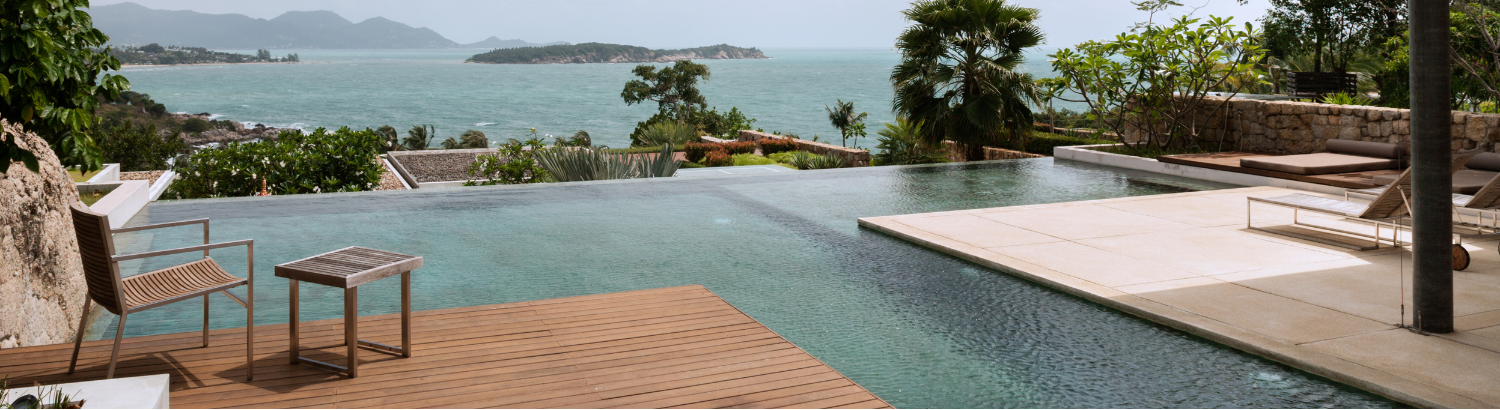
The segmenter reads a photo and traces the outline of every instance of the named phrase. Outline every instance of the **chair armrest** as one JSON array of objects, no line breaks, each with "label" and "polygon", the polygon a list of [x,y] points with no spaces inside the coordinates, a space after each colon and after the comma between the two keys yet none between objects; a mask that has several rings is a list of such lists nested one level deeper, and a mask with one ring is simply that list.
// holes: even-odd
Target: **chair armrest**
[{"label": "chair armrest", "polygon": [[[152,257],[198,251],[206,251],[212,249],[223,248],[237,246],[253,247],[253,240],[249,239],[235,241],[218,243],[201,245],[165,250],[112,256],[110,261],[115,262]],[[246,251],[249,252],[249,247]]]},{"label": "chair armrest", "polygon": [[180,221],[123,228],[111,229],[111,233],[129,232],[172,227],[197,224],[201,224],[208,225],[210,219],[205,218],[201,219],[197,219]]}]

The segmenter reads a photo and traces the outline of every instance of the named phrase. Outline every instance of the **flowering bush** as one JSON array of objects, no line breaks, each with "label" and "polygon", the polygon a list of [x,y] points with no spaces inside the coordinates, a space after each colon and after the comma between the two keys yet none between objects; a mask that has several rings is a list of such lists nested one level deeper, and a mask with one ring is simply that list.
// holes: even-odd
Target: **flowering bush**
[{"label": "flowering bush", "polygon": [[747,141],[742,141],[738,142],[729,142],[721,144],[730,155],[753,153],[757,146],[755,142]]},{"label": "flowering bush", "polygon": [[174,168],[181,178],[172,185],[167,195],[176,199],[251,196],[258,194],[264,181],[267,191],[274,194],[290,194],[362,191],[370,190],[378,186],[382,169],[376,159],[384,140],[383,136],[372,130],[353,131],[345,127],[333,132],[320,128],[307,135],[296,131],[283,131],[272,141],[245,143],[230,143],[221,148],[202,150],[177,163]]},{"label": "flowering bush", "polygon": [[798,150],[799,146],[795,140],[788,138],[782,138],[778,139],[772,138],[768,138],[758,141],[763,155],[769,156],[776,153],[794,151]]},{"label": "flowering bush", "polygon": [[706,166],[711,167],[730,166],[734,165],[734,161],[732,157],[724,151],[720,150],[718,151],[710,151],[705,157],[703,162]]},{"label": "flowering bush", "polygon": [[689,142],[684,145],[685,158],[690,162],[699,162],[709,153],[715,151],[724,151],[723,145],[716,143],[707,143]]}]

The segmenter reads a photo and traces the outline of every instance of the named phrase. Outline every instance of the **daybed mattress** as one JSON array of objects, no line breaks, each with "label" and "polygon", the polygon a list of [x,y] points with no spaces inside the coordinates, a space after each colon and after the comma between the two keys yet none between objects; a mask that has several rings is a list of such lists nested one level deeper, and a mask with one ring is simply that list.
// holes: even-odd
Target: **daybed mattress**
[{"label": "daybed mattress", "polygon": [[[1488,171],[1468,169],[1463,169],[1452,175],[1452,193],[1470,195],[1474,194],[1485,185],[1493,178],[1500,173]],[[1383,175],[1373,177],[1373,184],[1383,186],[1391,184],[1399,175]]]},{"label": "daybed mattress", "polygon": [[1394,159],[1379,158],[1329,153],[1308,154],[1267,157],[1245,158],[1240,160],[1240,167],[1268,170],[1303,175],[1317,175],[1392,169],[1399,168],[1399,161]]}]

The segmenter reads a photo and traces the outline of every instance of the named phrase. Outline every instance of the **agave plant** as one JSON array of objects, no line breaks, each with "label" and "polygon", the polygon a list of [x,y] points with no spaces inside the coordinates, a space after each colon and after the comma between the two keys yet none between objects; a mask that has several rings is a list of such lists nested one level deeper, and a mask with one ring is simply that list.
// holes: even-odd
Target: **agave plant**
[{"label": "agave plant", "polygon": [[819,155],[803,151],[794,152],[790,159],[790,165],[800,170],[823,169],[841,168],[845,166],[844,162],[840,157]]},{"label": "agave plant", "polygon": [[643,146],[653,146],[683,144],[689,142],[695,142],[699,137],[695,126],[678,123],[674,121],[664,121],[649,126],[642,133],[639,139]]},{"label": "agave plant", "polygon": [[600,150],[584,148],[557,148],[536,152],[535,157],[539,165],[560,182],[586,181],[637,178],[669,177],[675,174],[681,162],[673,158],[671,146],[664,146],[662,153],[654,158],[648,158],[623,154],[610,154]]},{"label": "agave plant", "polygon": [[1364,95],[1355,93],[1336,93],[1324,95],[1319,102],[1326,104],[1344,105],[1367,106],[1373,105],[1374,100]]}]

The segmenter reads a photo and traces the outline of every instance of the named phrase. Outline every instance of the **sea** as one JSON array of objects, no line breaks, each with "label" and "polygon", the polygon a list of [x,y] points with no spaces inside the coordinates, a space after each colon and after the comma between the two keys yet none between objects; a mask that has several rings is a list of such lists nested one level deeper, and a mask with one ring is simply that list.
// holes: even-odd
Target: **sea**
[{"label": "sea", "polygon": [[[131,82],[131,90],[147,94],[173,112],[208,113],[219,119],[301,130],[347,127],[359,129],[390,125],[403,132],[417,125],[434,125],[438,142],[470,130],[482,131],[492,141],[529,138],[534,127],[536,136],[569,136],[580,130],[587,131],[596,145],[629,146],[629,133],[658,110],[655,103],[627,105],[619,94],[636,64],[583,64],[503,65],[464,63],[469,56],[489,50],[440,49],[436,50],[272,50],[273,56],[296,52],[303,62],[291,64],[244,64],[123,67],[119,72]],[[796,134],[805,139],[838,140],[838,130],[829,124],[826,108],[840,100],[853,102],[857,111],[866,112],[869,137],[850,144],[873,148],[875,132],[893,119],[890,72],[899,60],[899,52],[891,49],[766,49],[764,60],[698,60],[709,67],[712,75],[699,86],[709,106],[725,113],[733,107],[757,120],[753,125],[768,132]],[[1039,77],[1052,76],[1045,51],[1030,52],[1022,69]],[[253,55],[255,50],[219,50]]]}]

